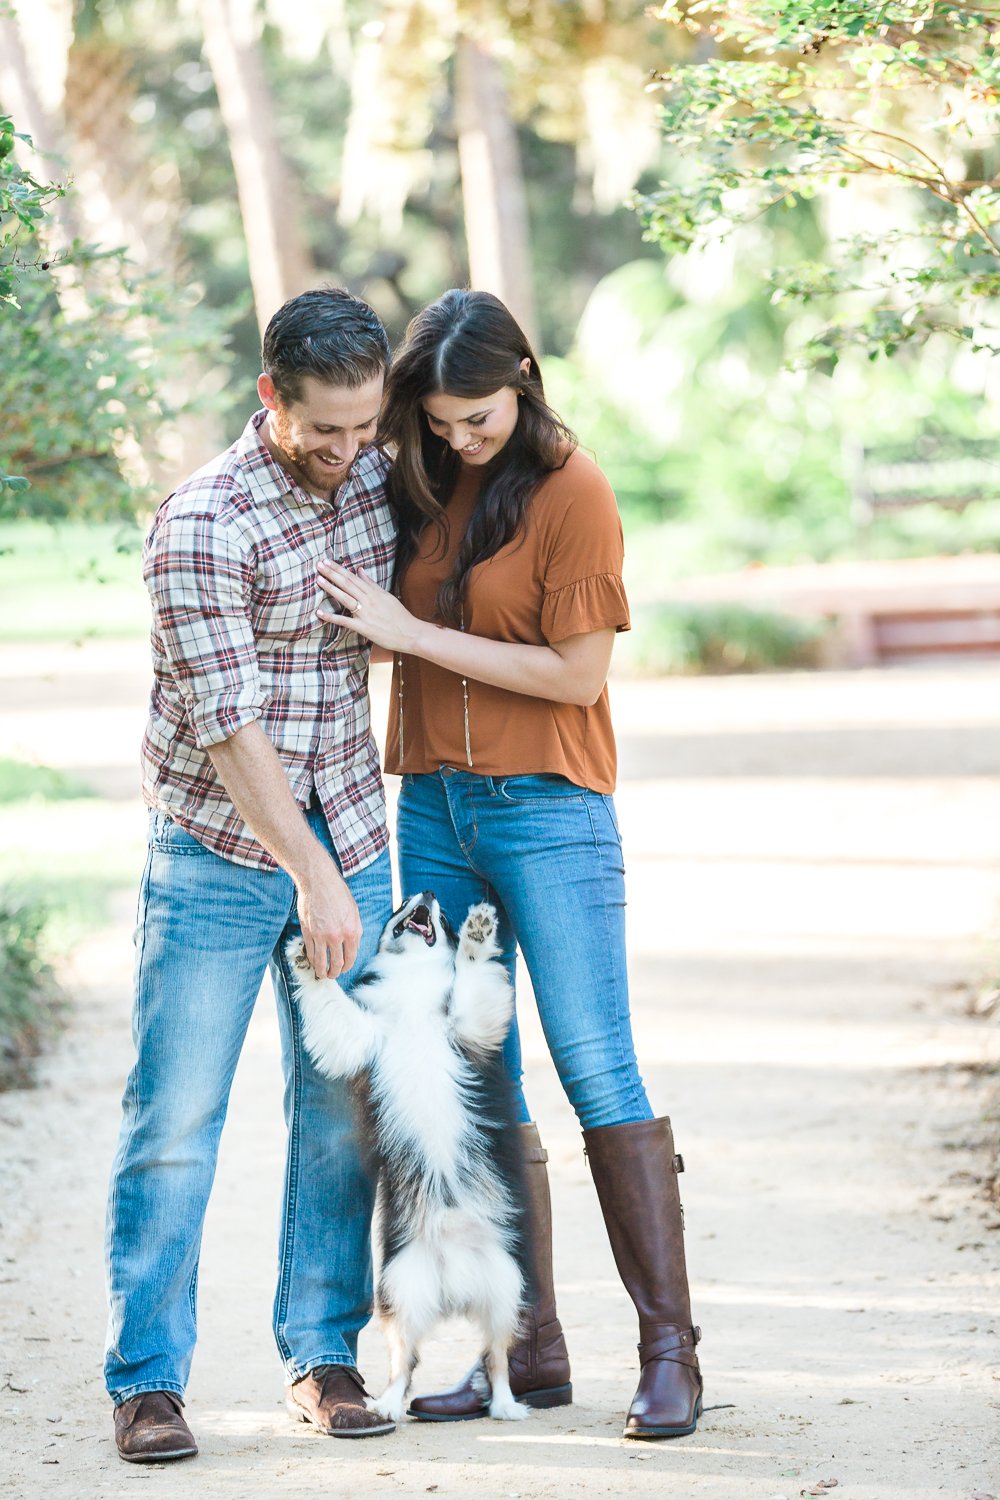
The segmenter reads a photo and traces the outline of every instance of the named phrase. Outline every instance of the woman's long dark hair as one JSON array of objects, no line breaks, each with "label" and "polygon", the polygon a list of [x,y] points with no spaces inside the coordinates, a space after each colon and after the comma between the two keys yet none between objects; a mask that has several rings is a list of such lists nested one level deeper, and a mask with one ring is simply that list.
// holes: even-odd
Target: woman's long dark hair
[{"label": "woman's long dark hair", "polygon": [[483,486],[451,573],[439,590],[437,604],[441,618],[452,627],[461,624],[463,595],[471,568],[494,555],[521,532],[532,496],[546,475],[563,465],[576,445],[575,437],[546,403],[538,362],[526,337],[502,301],[487,292],[452,289],[414,317],[388,373],[379,439],[396,450],[389,491],[399,520],[398,580],[412,557],[421,531],[432,523],[444,534],[443,516],[463,463],[447,443],[431,433],[421,401],[429,395],[442,394],[475,401],[509,386],[519,393],[516,430],[500,452],[483,468]]}]

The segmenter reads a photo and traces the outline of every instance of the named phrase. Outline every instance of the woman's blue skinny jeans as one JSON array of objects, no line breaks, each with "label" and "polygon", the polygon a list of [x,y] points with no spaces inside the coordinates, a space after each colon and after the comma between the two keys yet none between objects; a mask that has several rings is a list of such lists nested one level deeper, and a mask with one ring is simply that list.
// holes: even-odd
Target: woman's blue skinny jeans
[{"label": "woman's blue skinny jeans", "polygon": [[[519,946],[531,978],[543,1031],[563,1088],[584,1130],[653,1118],[637,1065],[630,1023],[625,946],[623,858],[613,799],[550,774],[495,777],[442,766],[434,773],[403,775],[398,807],[397,834],[400,880],[404,897],[432,889],[456,931],[470,906],[485,900],[497,907],[504,960],[513,981],[516,950]],[[515,1019],[506,1045],[505,1063],[516,1088],[520,1120],[531,1118],[524,1100],[519,1036]]]}]

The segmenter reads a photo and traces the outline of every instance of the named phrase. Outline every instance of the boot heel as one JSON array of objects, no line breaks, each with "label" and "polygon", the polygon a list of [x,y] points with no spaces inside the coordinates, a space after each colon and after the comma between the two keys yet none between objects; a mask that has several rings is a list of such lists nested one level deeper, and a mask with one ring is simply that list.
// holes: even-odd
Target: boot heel
[{"label": "boot heel", "polygon": [[572,1404],[572,1384],[568,1382],[559,1386],[537,1391],[528,1391],[517,1398],[519,1403],[534,1409],[548,1409]]}]

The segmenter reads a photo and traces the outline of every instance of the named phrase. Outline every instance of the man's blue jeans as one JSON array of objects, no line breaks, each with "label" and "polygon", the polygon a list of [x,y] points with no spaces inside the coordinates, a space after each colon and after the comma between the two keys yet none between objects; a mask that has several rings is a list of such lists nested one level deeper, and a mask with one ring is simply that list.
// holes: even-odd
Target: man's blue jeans
[{"label": "man's blue jeans", "polygon": [[[270,966],[279,1016],[288,1140],[273,1326],[288,1379],[299,1379],[318,1364],[355,1364],[358,1333],[371,1315],[370,1227],[374,1189],[361,1161],[348,1088],[319,1076],[304,1051],[283,948],[299,931],[293,882],[284,871],[265,872],[240,866],[211,852],[162,813],[152,813],[149,851],[139,896],[133,1025],[137,1057],[123,1097],[123,1121],[108,1203],[107,1264],[110,1309],[105,1372],[108,1390],[116,1404],[146,1390],[184,1393],[195,1343],[197,1277],[203,1223],[234,1071],[265,971]],[[345,985],[371,956],[392,906],[389,850],[348,881],[365,928],[358,960]],[[309,823],[326,848],[333,852],[323,815],[310,809]]]},{"label": "man's blue jeans", "polygon": [[[516,947],[520,946],[530,975],[545,1037],[562,1084],[583,1129],[648,1119],[653,1116],[637,1066],[630,1024],[625,945],[623,855],[612,799],[554,775],[485,776],[444,766],[434,773],[403,775],[398,807],[397,838],[402,895],[433,889],[457,931],[470,905],[488,899],[498,910],[503,955],[513,982]],[[521,1088],[522,1069],[516,1020],[507,1042],[504,1062],[517,1087],[520,1119],[530,1119]]]}]

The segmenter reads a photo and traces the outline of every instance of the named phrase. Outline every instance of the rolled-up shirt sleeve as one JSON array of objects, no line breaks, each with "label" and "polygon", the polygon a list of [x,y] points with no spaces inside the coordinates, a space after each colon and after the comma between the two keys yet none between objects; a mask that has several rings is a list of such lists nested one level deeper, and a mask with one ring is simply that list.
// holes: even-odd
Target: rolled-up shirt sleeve
[{"label": "rolled-up shirt sleeve", "polygon": [[168,501],[155,518],[146,545],[142,570],[152,601],[153,627],[185,705],[197,745],[202,750],[226,740],[259,717],[268,700],[262,688],[258,654],[248,604],[254,569],[252,554],[237,526],[211,514],[172,512]]}]

